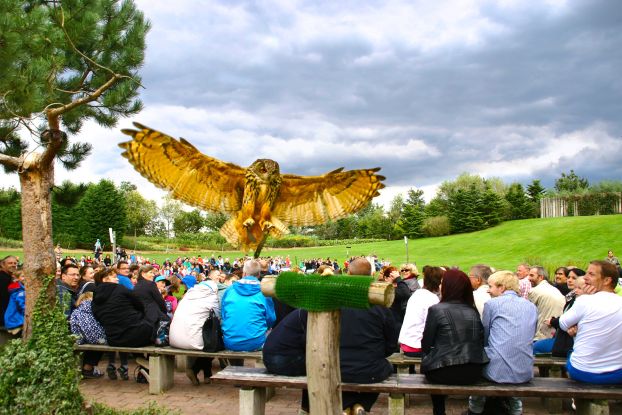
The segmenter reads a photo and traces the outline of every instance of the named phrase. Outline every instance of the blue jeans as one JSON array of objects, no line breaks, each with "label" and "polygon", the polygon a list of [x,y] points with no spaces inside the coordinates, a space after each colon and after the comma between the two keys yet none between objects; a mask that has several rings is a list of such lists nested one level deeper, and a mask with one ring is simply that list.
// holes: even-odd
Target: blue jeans
[{"label": "blue jeans", "polygon": [[[470,411],[476,414],[480,414],[483,413],[486,401],[486,396],[470,396],[468,405]],[[522,415],[522,401],[518,398],[513,397],[509,397],[505,399],[507,399],[510,407],[510,411],[511,415]]]},{"label": "blue jeans", "polygon": [[548,354],[552,353],[552,350],[555,339],[553,338],[549,338],[551,339],[547,339],[539,340],[533,343],[533,353],[534,355],[541,354]]},{"label": "blue jeans", "polygon": [[569,356],[566,367],[568,372],[569,377],[574,380],[581,382],[595,384],[622,384],[622,369],[604,373],[594,373],[582,371],[573,367],[570,362],[570,358]]}]

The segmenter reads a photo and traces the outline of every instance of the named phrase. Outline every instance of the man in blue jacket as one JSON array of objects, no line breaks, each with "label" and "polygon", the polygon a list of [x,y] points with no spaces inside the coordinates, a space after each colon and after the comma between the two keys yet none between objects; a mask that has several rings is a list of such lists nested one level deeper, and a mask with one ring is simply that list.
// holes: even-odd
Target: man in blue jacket
[{"label": "man in blue jacket", "polygon": [[260,287],[259,275],[261,270],[261,266],[258,260],[248,260],[243,267],[243,278],[233,284],[230,288],[226,290],[221,301],[223,341],[226,349],[236,351],[252,351],[261,350],[265,341],[268,329],[272,327],[276,319],[273,301],[262,294]]}]

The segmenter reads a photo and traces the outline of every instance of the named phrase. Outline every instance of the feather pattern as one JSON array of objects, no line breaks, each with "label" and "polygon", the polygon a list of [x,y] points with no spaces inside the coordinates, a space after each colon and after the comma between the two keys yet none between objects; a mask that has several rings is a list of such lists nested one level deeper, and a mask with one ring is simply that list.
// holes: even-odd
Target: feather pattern
[{"label": "feather pattern", "polygon": [[131,141],[118,144],[123,150],[122,156],[128,159],[138,172],[157,186],[171,192],[174,197],[190,205],[207,210],[229,213],[232,217],[221,229],[221,233],[233,246],[240,246],[244,249],[260,249],[269,234],[279,237],[288,232],[287,226],[311,226],[342,218],[356,212],[367,205],[385,185],[381,182],[386,178],[377,174],[380,168],[345,171],[340,168],[320,176],[301,176],[289,174],[280,174],[278,162],[267,159],[259,159],[246,169],[232,163],[227,163],[203,154],[185,139],[176,139],[138,123],[133,123],[137,129],[123,129],[123,133],[132,137]]}]

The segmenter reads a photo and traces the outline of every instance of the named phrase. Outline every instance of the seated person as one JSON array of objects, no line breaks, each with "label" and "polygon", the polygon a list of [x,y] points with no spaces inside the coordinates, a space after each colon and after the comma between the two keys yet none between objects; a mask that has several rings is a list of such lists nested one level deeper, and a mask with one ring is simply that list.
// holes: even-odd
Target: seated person
[{"label": "seated person", "polygon": [[[202,328],[212,309],[218,317],[219,315],[218,287],[213,281],[208,280],[197,284],[187,291],[183,299],[179,302],[170,327],[169,339],[171,346],[183,349],[198,350],[203,350],[204,345]],[[198,374],[203,369],[205,382],[208,383],[212,373],[211,367],[213,358],[197,358],[189,359],[186,374],[194,385],[199,385]]]},{"label": "seated person", "polygon": [[585,292],[592,295],[582,295],[576,299],[574,305],[559,318],[559,327],[570,335],[575,337],[573,350],[567,361],[567,370],[570,378],[586,383],[605,384],[622,384],[622,298],[614,293],[619,274],[616,266],[606,261],[591,261],[585,276]]},{"label": "seated person", "polygon": [[[475,305],[471,283],[465,273],[455,269],[450,269],[444,274],[441,285],[441,299],[439,304],[431,306],[428,310],[422,341],[423,356],[421,366],[421,371],[431,383],[464,385],[476,383],[480,379],[484,365],[489,361],[484,349],[484,332],[480,317]],[[434,415],[445,415],[445,395],[431,395]]]},{"label": "seated person", "polygon": [[261,291],[258,277],[261,270],[261,264],[256,260],[250,260],[245,262],[243,270],[243,278],[235,283],[223,294],[221,307],[222,311],[222,327],[224,344],[226,349],[236,351],[252,351],[261,350],[265,341],[268,329],[272,327],[276,318],[272,299],[265,297]]},{"label": "seated person", "polygon": [[[537,309],[531,302],[519,296],[519,285],[518,278],[511,271],[500,271],[491,275],[488,280],[491,299],[486,302],[483,309],[483,323],[485,343],[485,352],[491,361],[484,367],[483,376],[490,381],[507,384],[529,382],[533,376],[533,369],[532,340],[535,334],[537,323]],[[470,396],[469,401],[469,408],[468,415],[479,414],[483,413],[486,400],[486,396]],[[512,397],[508,399],[511,415],[522,415],[522,403],[520,399]]]},{"label": "seated person", "polygon": [[24,322],[25,308],[25,298],[24,277],[22,271],[15,271],[15,280],[8,285],[9,300],[8,303],[7,308],[4,314],[4,325],[8,332],[16,336],[21,330]]},{"label": "seated person", "polygon": [[[143,265],[139,270],[138,279],[133,291],[136,297],[138,297],[142,302],[144,306],[146,319],[154,324],[159,321],[165,320],[170,320],[167,314],[167,308],[158,286],[154,280],[156,273],[155,268],[151,265]],[[165,279],[165,277],[157,277],[160,278]]]},{"label": "seated person", "polygon": [[[87,291],[81,295],[76,302],[76,308],[72,313],[69,320],[71,333],[77,336],[76,344],[107,344],[105,333],[102,327],[93,315],[91,306],[92,304],[93,292]],[[102,374],[97,367],[102,355],[101,351],[84,351],[83,358],[82,374],[84,378],[100,378]],[[127,374],[127,365],[124,370]]]},{"label": "seated person", "polygon": [[116,270],[109,268],[95,273],[96,288],[93,295],[92,310],[95,317],[100,323],[104,329],[109,345],[114,346],[139,347],[146,346],[154,343],[161,327],[146,318],[144,306],[141,300],[130,290],[119,284]]}]

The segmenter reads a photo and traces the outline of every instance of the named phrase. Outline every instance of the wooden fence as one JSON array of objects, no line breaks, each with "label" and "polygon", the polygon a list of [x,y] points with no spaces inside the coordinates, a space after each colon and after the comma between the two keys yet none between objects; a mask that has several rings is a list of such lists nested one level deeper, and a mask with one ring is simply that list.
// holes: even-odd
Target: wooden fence
[{"label": "wooden fence", "polygon": [[[577,216],[581,215],[580,204],[578,199],[568,200],[568,198],[558,197],[554,198],[542,198],[540,201],[540,217],[543,218],[556,217]],[[622,214],[622,193],[619,193],[617,200],[613,202],[614,204],[612,213],[617,214]],[[598,210],[594,214],[599,215]]]}]

